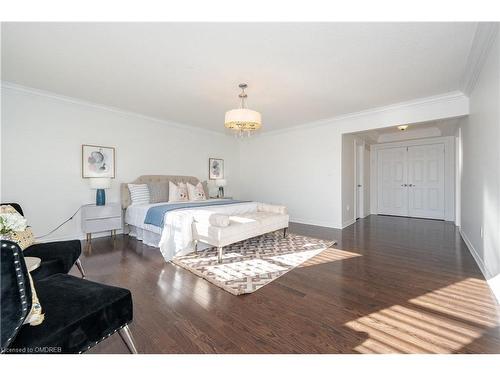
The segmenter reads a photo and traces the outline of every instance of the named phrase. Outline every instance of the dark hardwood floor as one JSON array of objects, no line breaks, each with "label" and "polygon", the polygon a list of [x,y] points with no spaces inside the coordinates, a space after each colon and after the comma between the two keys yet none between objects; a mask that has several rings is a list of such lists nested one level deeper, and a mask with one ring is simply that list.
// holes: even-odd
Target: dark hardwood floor
[{"label": "dark hardwood floor", "polygon": [[[251,295],[234,296],[187,271],[170,263],[165,263],[158,250],[126,236],[93,240],[91,253],[81,257],[89,279],[131,289],[134,302],[134,319],[131,328],[140,352],[145,353],[500,353],[500,330],[499,309],[481,273],[453,224],[448,222],[381,216],[370,216],[341,231],[296,224],[291,225],[291,231],[320,238],[337,240],[338,244]],[[126,349],[117,334],[91,349],[88,353],[127,353]]]}]

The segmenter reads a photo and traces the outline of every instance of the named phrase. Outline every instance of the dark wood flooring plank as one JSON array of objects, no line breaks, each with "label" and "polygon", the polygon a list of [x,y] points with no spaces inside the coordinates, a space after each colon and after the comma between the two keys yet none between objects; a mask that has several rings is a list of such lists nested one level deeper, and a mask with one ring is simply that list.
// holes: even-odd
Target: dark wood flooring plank
[{"label": "dark wood flooring plank", "polygon": [[[158,250],[126,236],[120,236],[115,240],[103,238],[93,240],[91,253],[83,255],[82,260],[89,279],[131,289],[134,301],[134,321],[131,328],[141,352],[152,353],[500,353],[500,325],[498,305],[453,223],[429,220],[379,216],[369,216],[342,230],[294,224],[290,227],[291,232],[337,241],[336,249],[328,250],[250,295],[234,296],[187,271],[170,263],[165,263]],[[89,353],[127,353],[126,347],[115,334],[92,349]]]}]

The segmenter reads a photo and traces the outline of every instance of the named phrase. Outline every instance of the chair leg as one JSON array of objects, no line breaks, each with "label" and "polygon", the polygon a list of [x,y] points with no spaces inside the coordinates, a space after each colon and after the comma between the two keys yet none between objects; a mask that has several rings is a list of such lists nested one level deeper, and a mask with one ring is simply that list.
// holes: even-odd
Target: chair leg
[{"label": "chair leg", "polygon": [[283,238],[286,238],[287,230],[288,228],[285,227],[283,233]]},{"label": "chair leg", "polygon": [[223,251],[223,247],[218,247],[218,263],[222,263]]},{"label": "chair leg", "polygon": [[198,250],[198,240],[194,240],[194,252],[197,252]]},{"label": "chair leg", "polygon": [[86,277],[85,272],[81,263],[80,259],[77,259],[75,263],[78,269],[81,274],[83,279],[87,278]]},{"label": "chair leg", "polygon": [[123,328],[118,331],[119,334],[122,339],[129,350],[131,354],[138,354],[134,340],[129,328],[126,324]]}]

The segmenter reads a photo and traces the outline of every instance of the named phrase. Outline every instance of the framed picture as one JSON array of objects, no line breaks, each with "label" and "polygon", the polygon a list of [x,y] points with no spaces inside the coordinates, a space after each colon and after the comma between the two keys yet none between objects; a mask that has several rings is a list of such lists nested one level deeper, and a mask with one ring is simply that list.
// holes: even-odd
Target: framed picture
[{"label": "framed picture", "polygon": [[82,178],[98,178],[100,177],[115,178],[115,147],[110,147],[91,145],[82,145]]},{"label": "framed picture", "polygon": [[210,180],[223,179],[224,177],[224,159],[209,158],[209,178]]}]

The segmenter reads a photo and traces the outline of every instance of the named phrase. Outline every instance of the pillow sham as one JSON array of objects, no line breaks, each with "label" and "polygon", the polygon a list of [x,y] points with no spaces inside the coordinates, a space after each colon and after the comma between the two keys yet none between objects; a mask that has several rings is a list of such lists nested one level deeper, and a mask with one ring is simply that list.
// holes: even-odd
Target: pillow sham
[{"label": "pillow sham", "polygon": [[149,189],[147,184],[128,184],[128,186],[130,193],[132,204],[131,202],[132,205],[143,204],[149,204],[150,202],[150,194]]},{"label": "pillow sham", "polygon": [[205,191],[204,193],[204,188],[201,182],[200,182],[195,186],[189,183],[187,183],[187,187],[189,200],[194,201],[202,200],[206,200]]},{"label": "pillow sham", "polygon": [[169,180],[169,202],[173,202],[188,201],[188,193],[186,183],[181,182],[177,185]]},{"label": "pillow sham", "polygon": [[151,182],[153,183],[148,183],[148,185],[150,196],[150,203],[156,203],[167,202],[169,199],[169,185],[165,182]]}]

